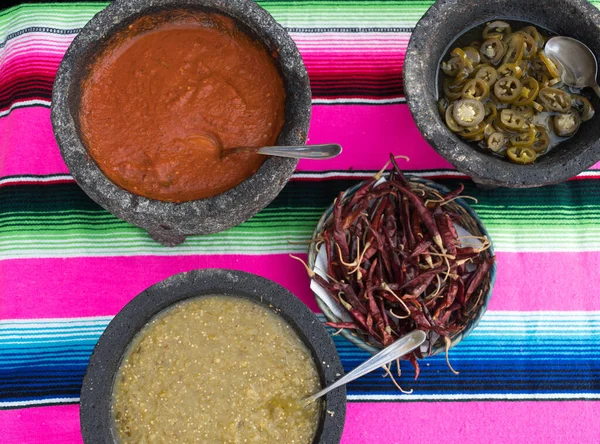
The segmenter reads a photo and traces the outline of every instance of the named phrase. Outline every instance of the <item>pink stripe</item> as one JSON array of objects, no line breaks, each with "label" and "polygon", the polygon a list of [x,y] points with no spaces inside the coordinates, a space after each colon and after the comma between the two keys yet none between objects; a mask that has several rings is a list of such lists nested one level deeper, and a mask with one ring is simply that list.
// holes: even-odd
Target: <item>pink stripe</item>
[{"label": "pink stripe", "polygon": [[[328,106],[313,106],[311,128],[309,135],[309,143],[338,142],[344,147],[344,153],[336,159],[325,161],[300,161],[299,170],[306,171],[314,171],[356,169],[365,169],[378,170],[387,160],[390,152],[407,155],[412,159],[404,165],[408,169],[452,168],[450,164],[438,155],[422,138],[411,117],[407,105],[369,106],[326,105]],[[14,109],[8,116],[0,119],[0,131],[5,137],[0,138],[0,156],[4,155],[4,161],[0,163],[0,176],[27,174],[37,175],[69,172],[63,162],[53,136],[49,118],[49,110],[45,108]]]},{"label": "pink stripe", "polygon": [[399,443],[453,443],[469,444],[494,443],[545,444],[560,443],[597,444],[600,439],[600,428],[596,427],[600,402],[580,401],[570,402],[516,402],[420,403],[349,403],[342,444]]},{"label": "pink stripe", "polygon": [[[600,429],[592,425],[597,423],[597,413],[600,409],[600,401],[567,401],[563,402],[479,402],[457,403],[449,402],[427,403],[348,403],[342,444],[400,443],[405,442],[425,443],[440,442],[455,442],[465,444],[478,444],[490,442],[545,444],[560,443],[597,444],[600,440]],[[82,444],[79,428],[79,405],[65,405],[0,411],[0,441],[6,444],[38,444],[42,436],[44,444]]]},{"label": "pink stripe", "polygon": [[61,156],[53,134],[50,119],[50,110],[42,107],[15,109],[7,116],[0,118],[0,169],[0,176],[23,175],[32,174],[30,175],[68,174],[68,170]]},{"label": "pink stripe", "polygon": [[590,270],[600,270],[600,252],[558,253],[497,253],[497,277],[492,298],[489,306],[489,310],[504,310],[527,311],[547,310],[564,311],[595,311],[600,310],[600,298],[597,297],[598,293],[597,280],[590,276]]},{"label": "pink stripe", "polygon": [[43,66],[58,67],[61,61],[63,56],[62,52],[53,53],[33,51],[32,52],[22,53],[13,53],[8,55],[2,62],[2,71],[7,70],[12,66]]},{"label": "pink stripe", "polygon": [[[309,281],[300,264],[286,255],[248,256],[220,256],[130,257],[8,260],[0,262],[0,271],[4,288],[12,288],[10,294],[11,304],[0,304],[0,319],[102,316],[115,314],[130,300],[149,286],[174,274],[194,269],[209,268],[226,268],[246,271],[260,275],[279,283],[295,294],[313,310],[319,311],[308,287]],[[21,276],[29,276],[25,281]]]},{"label": "pink stripe", "polygon": [[[390,152],[409,156],[411,160],[402,164],[406,170],[433,169],[455,169],[425,142],[413,121],[407,106],[402,104],[381,106],[361,105],[313,105],[311,125],[308,142],[313,144],[332,142],[340,143],[344,149],[343,154],[335,159],[324,161],[304,160],[299,163],[298,171],[317,171],[359,169],[378,170],[387,160]],[[68,173],[55,141],[49,119],[50,109],[40,107],[16,109],[0,120],[0,176],[63,174]],[[600,162],[591,168],[600,170]]]},{"label": "pink stripe", "polygon": [[[199,268],[230,268],[258,274],[281,284],[305,302],[313,311],[318,311],[309,287],[309,282],[300,264],[286,255],[229,255],[197,256],[160,257],[146,256],[98,258],[38,259],[7,260],[0,262],[0,274],[5,288],[10,288],[11,304],[0,304],[0,319],[95,316],[116,314],[127,302],[149,286],[174,274]],[[497,281],[489,309],[515,311],[600,311],[600,304],[593,278],[589,279],[589,270],[600,270],[600,252],[585,253],[499,253]],[[527,296],[523,296],[523,289],[527,289]],[[558,270],[570,270],[566,274]]]},{"label": "pink stripe", "polygon": [[83,442],[80,431],[79,412],[79,405],[63,405],[61,406],[37,407],[24,409],[10,410],[0,410],[0,441],[4,444],[37,444],[41,443],[48,444],[82,444]]},{"label": "pink stripe", "polygon": [[341,144],[344,150],[342,154],[336,158],[328,161],[302,160],[299,164],[298,171],[316,171],[358,169],[379,170],[389,158],[389,153],[407,155],[412,159],[408,162],[402,162],[402,167],[408,169],[455,169],[432,149],[424,140],[414,122],[406,104],[383,106],[357,106],[337,105],[313,106],[309,143],[313,144],[335,142]]}]

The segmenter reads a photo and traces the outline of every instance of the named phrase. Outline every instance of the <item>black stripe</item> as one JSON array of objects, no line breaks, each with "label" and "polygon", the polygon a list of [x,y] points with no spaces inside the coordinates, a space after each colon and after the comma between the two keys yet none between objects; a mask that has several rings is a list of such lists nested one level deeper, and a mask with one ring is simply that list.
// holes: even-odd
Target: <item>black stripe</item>
[{"label": "black stripe", "polygon": [[37,92],[39,95],[50,96],[54,79],[50,79],[30,78],[25,81],[6,86],[7,85],[2,86],[3,90],[0,94],[0,106],[10,105],[10,103],[15,101],[17,97],[21,96],[24,93],[33,92]]},{"label": "black stripe", "polygon": [[81,381],[82,378],[85,372],[85,368],[81,368],[83,370],[75,374],[69,375],[67,374],[51,376],[49,375],[44,375],[43,377],[31,375],[20,375],[20,374],[9,377],[0,377],[0,386],[4,383],[1,381],[12,382],[17,382],[22,380],[25,385],[29,380],[34,381],[74,381]]},{"label": "black stripe", "polygon": [[15,32],[9,33],[6,37],[4,41],[0,43],[0,49],[4,47],[9,40],[13,39],[28,33],[41,33],[39,32],[61,35],[70,35],[77,34],[81,28],[65,29],[60,29],[48,27],[41,27],[35,26],[21,29]]},{"label": "black stripe", "polygon": [[[574,208],[584,205],[598,206],[597,196],[600,195],[600,180],[596,179],[569,181],[561,184],[529,189],[495,189],[491,190],[478,188],[471,181],[463,179],[436,179],[437,182],[452,189],[464,182],[466,188],[465,194],[477,197],[481,205],[502,205],[508,208],[518,209],[522,205],[532,206],[541,205],[559,205]],[[52,213],[63,210],[83,210],[101,213],[105,211],[88,197],[75,183],[52,184],[14,185],[0,187],[0,213],[28,211]],[[276,209],[283,207],[296,208],[311,207],[319,209],[329,206],[337,194],[361,181],[360,179],[349,179],[330,178],[322,180],[312,181],[291,181],[267,208]],[[471,204],[476,210],[478,204]],[[253,224],[251,219],[247,225]]]},{"label": "black stripe", "polygon": [[0,393],[0,400],[12,400],[16,399],[20,400],[26,398],[30,398],[34,396],[38,397],[45,396],[49,396],[56,397],[61,396],[78,397],[80,393],[80,387],[73,387],[68,389],[53,389],[31,390],[25,390],[21,391],[17,390],[7,390],[6,393],[2,393],[6,390],[2,390]]},{"label": "black stripe", "polygon": [[[46,90],[40,91],[42,92],[27,90],[14,95],[9,101],[0,102],[0,112],[11,108],[13,104],[17,104],[16,102],[22,101],[33,100],[38,100],[51,101],[51,93]],[[15,108],[19,108],[18,106]]]}]

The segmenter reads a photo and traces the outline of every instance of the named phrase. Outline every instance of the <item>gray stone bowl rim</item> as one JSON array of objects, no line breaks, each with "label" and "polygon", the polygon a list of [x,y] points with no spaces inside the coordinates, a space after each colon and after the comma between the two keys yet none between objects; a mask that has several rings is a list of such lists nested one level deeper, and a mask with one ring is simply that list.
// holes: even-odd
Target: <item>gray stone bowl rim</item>
[{"label": "gray stone bowl rim", "polygon": [[[539,25],[543,21],[530,15],[532,1],[492,0],[437,0],[417,23],[412,33],[405,57],[403,72],[406,99],[412,115],[423,137],[436,151],[459,170],[469,175],[476,182],[484,185],[520,188],[541,186],[560,182],[575,176],[600,160],[600,142],[597,138],[592,144],[577,147],[576,155],[562,155],[573,146],[578,135],[531,165],[518,165],[478,150],[461,140],[448,129],[440,116],[435,103],[435,91],[428,89],[426,79],[438,70],[441,57],[446,54],[453,40],[441,41],[437,37],[451,26],[455,36],[474,26],[496,19],[517,20]],[[586,18],[582,21],[577,21],[577,25],[596,35],[600,34],[600,11],[585,0],[561,0],[548,2],[536,2],[544,14],[563,16],[564,23],[569,23],[574,11]],[[453,20],[469,22],[469,26],[460,28]],[[428,52],[433,48],[442,53],[438,56]],[[552,5],[561,6],[558,10]]]},{"label": "gray stone bowl rim", "polygon": [[[124,354],[134,337],[147,322],[159,313],[179,302],[198,297],[214,295],[225,295],[249,299],[271,309],[291,326],[313,354],[324,387],[345,374],[334,343],[319,319],[303,302],[285,288],[270,280],[250,273],[225,269],[203,269],[177,274],[151,286],[131,300],[111,321],[95,346],[82,384],[80,407],[80,416],[82,436],[86,444],[115,443],[114,423],[110,409],[114,379]],[[345,419],[346,405],[346,387],[341,387],[325,395],[321,416],[321,422],[313,444],[334,444],[340,442]]]},{"label": "gray stone bowl rim", "polygon": [[[167,245],[174,245],[182,242],[187,235],[208,234],[223,231],[244,222],[266,206],[278,195],[292,175],[298,162],[296,159],[269,157],[256,173],[237,186],[214,197],[178,203],[161,201],[133,194],[118,186],[108,179],[89,155],[78,134],[76,123],[69,106],[71,81],[79,61],[101,41],[133,17],[160,9],[205,9],[223,13],[232,17],[249,28],[269,47],[268,39],[278,51],[278,60],[288,95],[286,102],[286,118],[290,107],[294,109],[292,121],[286,121],[277,142],[278,145],[304,145],[307,136],[311,111],[311,93],[309,79],[301,56],[295,44],[289,35],[268,12],[251,0],[117,0],[95,15],[83,28],[71,43],[58,69],[53,88],[51,110],[51,117],[54,133],[62,156],[77,184],[97,203],[118,217],[146,230],[156,239]],[[289,89],[293,88],[293,101]],[[287,85],[286,74],[291,84]]]}]

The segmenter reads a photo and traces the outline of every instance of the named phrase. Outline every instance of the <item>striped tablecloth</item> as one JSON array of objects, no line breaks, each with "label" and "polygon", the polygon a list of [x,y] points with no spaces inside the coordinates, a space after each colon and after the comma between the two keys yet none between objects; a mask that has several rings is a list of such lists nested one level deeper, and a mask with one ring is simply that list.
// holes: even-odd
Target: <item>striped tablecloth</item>
[{"label": "striped tablecloth", "polygon": [[[413,394],[401,395],[379,371],[349,385],[344,443],[429,443],[433,442],[600,443],[600,292],[600,164],[565,184],[530,190],[480,190],[436,154],[421,138],[404,103],[401,77],[404,54],[412,27],[432,2],[418,0],[264,0],[260,2],[292,35],[305,59],[314,93],[310,143],[337,141],[344,146],[343,156],[328,162],[303,161],[288,186],[270,206],[243,225],[213,236],[189,238],[182,246],[169,249],[156,244],[146,233],[116,218],[92,202],[74,182],[62,160],[52,134],[49,108],[53,76],[67,47],[80,28],[107,3],[49,3],[10,5],[0,12],[0,443],[81,443],[77,406],[81,382],[93,346],[112,316],[144,288],[175,273],[203,267],[227,267],[256,273],[284,285],[316,311],[302,266],[288,257],[288,253],[306,254],[306,242],[321,213],[337,193],[380,168],[390,152],[411,156],[406,168],[452,187],[462,180],[479,203],[474,205],[490,232],[497,249],[498,278],[488,313],[470,337],[450,352],[453,365],[461,374],[452,375],[441,356],[427,359],[417,383],[408,365],[400,383]],[[347,371],[368,356],[341,338],[335,339]]]}]

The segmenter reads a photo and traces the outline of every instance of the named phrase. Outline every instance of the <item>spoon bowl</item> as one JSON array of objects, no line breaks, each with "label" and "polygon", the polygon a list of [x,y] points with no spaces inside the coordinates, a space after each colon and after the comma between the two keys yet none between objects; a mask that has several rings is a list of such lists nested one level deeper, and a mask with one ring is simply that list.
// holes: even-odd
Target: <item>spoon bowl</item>
[{"label": "spoon bowl", "polygon": [[575,88],[591,87],[600,98],[600,88],[597,83],[597,79],[598,67],[597,60],[591,49],[577,39],[562,36],[558,36],[548,40],[545,47],[546,54],[552,57],[559,62],[562,68],[562,72],[561,76],[564,83]]},{"label": "spoon bowl", "polygon": [[337,144],[322,144],[318,145],[281,146],[257,147],[238,147],[227,149],[221,149],[221,158],[242,151],[249,151],[264,155],[271,156],[283,157],[301,159],[330,159],[339,155],[342,151],[342,147]]}]

